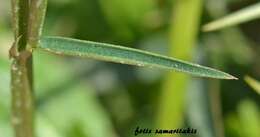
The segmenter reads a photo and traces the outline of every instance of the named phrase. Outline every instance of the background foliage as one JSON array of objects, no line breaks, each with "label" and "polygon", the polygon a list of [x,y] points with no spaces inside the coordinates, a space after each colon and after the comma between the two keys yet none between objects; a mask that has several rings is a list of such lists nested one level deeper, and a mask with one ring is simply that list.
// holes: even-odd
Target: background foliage
[{"label": "background foliage", "polygon": [[[202,4],[197,7],[178,6],[178,0],[75,0],[49,0],[43,35],[56,35],[123,45],[155,52],[171,56],[180,56],[185,53],[184,59],[223,70],[241,79],[237,81],[215,80],[189,77],[185,77],[181,85],[186,85],[181,89],[173,87],[167,89],[172,93],[167,103],[163,103],[164,97],[165,81],[170,83],[176,80],[168,80],[168,72],[155,69],[140,68],[131,66],[83,59],[50,55],[44,52],[36,51],[34,60],[35,72],[35,87],[37,102],[37,133],[39,137],[49,136],[54,137],[115,137],[120,136],[129,137],[134,136],[134,131],[137,126],[149,128],[161,128],[160,120],[174,119],[174,123],[169,120],[166,125],[175,128],[187,127],[198,128],[198,137],[222,137],[226,136],[233,137],[257,137],[260,133],[260,96],[242,80],[244,76],[248,75],[258,80],[260,79],[259,40],[259,20],[254,20],[240,25],[206,33],[201,32],[202,25],[232,12],[257,3],[257,0],[204,0],[198,4]],[[12,137],[12,130],[10,124],[10,80],[9,71],[10,61],[8,57],[8,50],[12,44],[11,15],[10,1],[0,0],[0,114],[0,137]],[[198,20],[198,26],[195,22],[188,26],[198,35],[189,37],[189,32],[183,26],[189,18],[188,9],[201,7],[201,14],[197,14],[192,21]],[[170,108],[172,112],[161,116],[162,106],[171,104],[179,109]],[[182,46],[183,41],[189,43],[189,48]],[[176,111],[182,115],[170,115]],[[175,13],[183,8],[185,12]],[[180,38],[180,42],[174,42]],[[175,25],[180,27],[174,29]]]}]

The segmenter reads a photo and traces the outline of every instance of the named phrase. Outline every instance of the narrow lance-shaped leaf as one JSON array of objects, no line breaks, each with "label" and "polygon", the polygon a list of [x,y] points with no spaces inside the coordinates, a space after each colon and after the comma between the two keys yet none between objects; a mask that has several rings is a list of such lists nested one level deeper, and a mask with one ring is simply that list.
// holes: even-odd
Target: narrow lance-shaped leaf
[{"label": "narrow lance-shaped leaf", "polygon": [[102,43],[87,41],[73,39],[69,38],[57,37],[44,37],[40,39],[40,43],[38,48],[47,51],[58,54],[65,55],[77,56],[91,58],[100,60],[113,62],[132,65],[152,67],[160,68],[169,69],[175,70],[191,74],[198,76],[214,78],[223,79],[236,79],[236,78],[226,73],[210,68],[190,63],[173,58],[168,57],[140,50],[119,46],[115,45]]},{"label": "narrow lance-shaped leaf", "polygon": [[246,81],[248,85],[252,88],[259,94],[260,94],[260,82],[256,80],[249,76],[245,76],[244,80]]},{"label": "narrow lance-shaped leaf", "polygon": [[225,27],[227,27],[237,25],[245,22],[250,21],[254,19],[260,18],[260,3],[258,3],[251,6],[245,8],[236,12],[230,14],[225,17],[219,19],[215,21],[209,23],[203,26],[203,31],[212,31],[224,28]]}]

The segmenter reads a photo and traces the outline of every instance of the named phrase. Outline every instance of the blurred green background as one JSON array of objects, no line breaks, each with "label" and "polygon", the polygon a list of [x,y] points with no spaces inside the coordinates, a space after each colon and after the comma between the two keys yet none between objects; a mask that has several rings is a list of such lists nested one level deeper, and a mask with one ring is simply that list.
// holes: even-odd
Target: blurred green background
[{"label": "blurred green background", "polygon": [[[43,35],[56,35],[109,43],[118,44],[171,56],[216,68],[229,73],[239,78],[237,81],[219,80],[192,77],[187,75],[161,70],[137,67],[80,58],[54,55],[38,51],[34,51],[34,72],[36,104],[36,132],[38,137],[132,137],[137,126],[141,128],[164,129],[185,128],[189,127],[197,129],[196,137],[260,137],[260,95],[247,85],[243,79],[246,74],[260,81],[260,20],[251,21],[235,27],[231,27],[213,32],[201,33],[201,26],[208,22],[255,3],[259,0],[49,0]],[[10,76],[8,52],[13,40],[13,36],[11,24],[11,2],[6,0],[0,0],[0,137],[13,137],[10,121]]]}]

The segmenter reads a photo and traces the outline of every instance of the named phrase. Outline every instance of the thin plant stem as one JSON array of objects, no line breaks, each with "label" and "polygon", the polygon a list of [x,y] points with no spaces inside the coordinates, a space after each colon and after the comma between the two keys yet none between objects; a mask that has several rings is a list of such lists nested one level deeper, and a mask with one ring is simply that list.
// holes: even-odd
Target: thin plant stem
[{"label": "thin plant stem", "polygon": [[13,17],[12,21],[15,39],[15,41],[10,50],[10,56],[12,60],[11,69],[11,86],[12,100],[11,104],[12,108],[12,114],[11,118],[15,137],[34,137],[34,103],[33,80],[33,64],[32,47],[36,46],[41,33],[41,29],[44,18],[47,1],[45,0],[32,0],[34,1],[26,0],[12,0],[12,11]]},{"label": "thin plant stem", "polygon": [[12,0],[13,20],[13,24],[15,36],[15,41],[10,51],[10,57],[12,58],[11,71],[11,82],[12,104],[12,114],[11,119],[15,134],[15,137],[33,137],[33,96],[32,73],[32,56],[31,52],[24,50],[26,49],[28,32],[27,30],[28,26],[29,1],[29,0]]},{"label": "thin plant stem", "polygon": [[47,5],[47,0],[32,0],[31,2],[29,18],[28,24],[29,23],[28,33],[29,37],[28,38],[29,48],[33,48],[36,47],[39,42],[40,37],[42,32],[43,25],[45,17]]},{"label": "thin plant stem", "polygon": [[32,69],[32,56],[31,52],[27,51],[22,51],[19,56],[18,55],[15,59],[14,57],[13,60],[11,68],[11,77],[12,109],[12,122],[14,129],[15,133],[15,137],[32,137],[34,136],[33,129],[33,122],[34,100],[33,90]]}]

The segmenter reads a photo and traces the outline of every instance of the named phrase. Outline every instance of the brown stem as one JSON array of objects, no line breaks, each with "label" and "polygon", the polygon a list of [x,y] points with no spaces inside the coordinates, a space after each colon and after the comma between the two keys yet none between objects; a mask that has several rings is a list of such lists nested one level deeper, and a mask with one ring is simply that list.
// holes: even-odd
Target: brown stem
[{"label": "brown stem", "polygon": [[32,53],[26,50],[28,34],[28,26],[29,10],[30,0],[12,0],[13,25],[15,36],[15,41],[10,51],[10,57],[12,57],[11,74],[11,82],[12,104],[12,118],[11,116],[12,123],[15,133],[15,137],[34,137],[33,128],[33,100],[32,66]]},{"label": "brown stem", "polygon": [[34,97],[33,93],[32,68],[32,56],[31,52],[27,51],[22,51],[18,57],[13,59],[13,61],[11,67],[11,81],[12,103],[12,122],[14,129],[15,133],[15,137],[32,137],[34,136],[33,125]]},{"label": "brown stem", "polygon": [[29,22],[28,35],[29,35],[28,40],[29,48],[33,48],[37,46],[39,39],[41,35],[43,24],[45,16],[47,4],[47,0],[32,0],[30,6],[30,10],[29,19],[28,24]]},{"label": "brown stem", "polygon": [[15,36],[15,41],[10,51],[10,56],[13,60],[12,59],[11,72],[11,82],[12,104],[12,124],[14,128],[15,137],[34,137],[34,102],[33,81],[32,50],[33,47],[37,46],[40,35],[45,13],[47,2],[47,0],[12,0],[13,27]]}]

